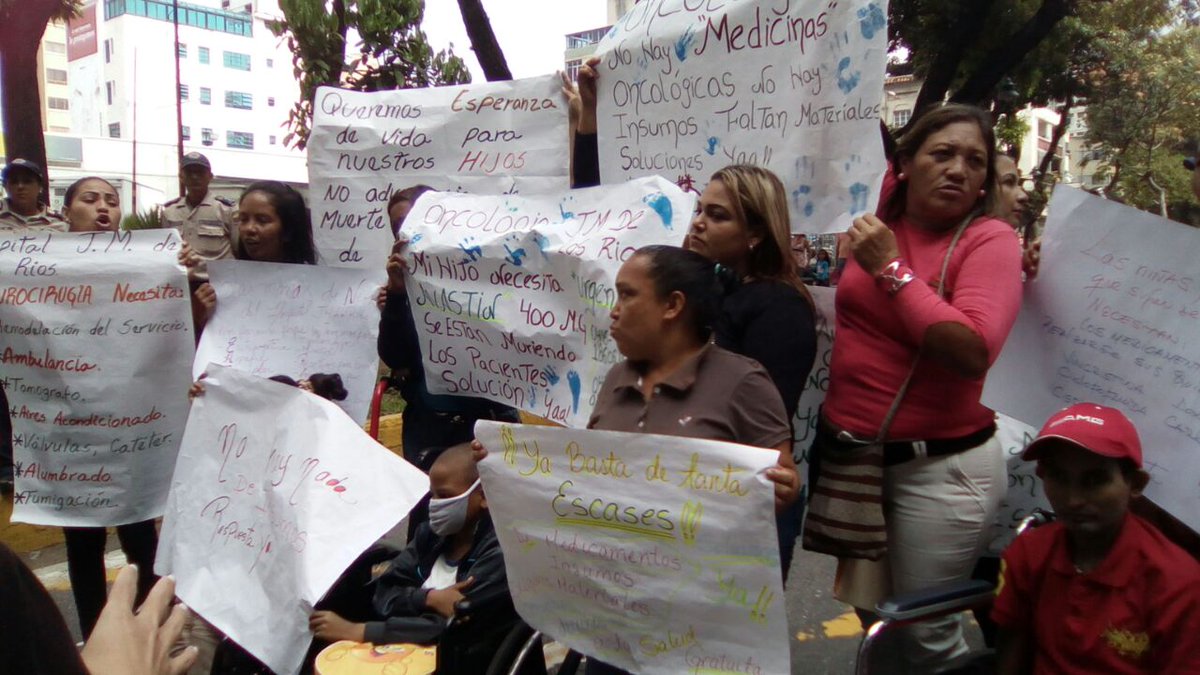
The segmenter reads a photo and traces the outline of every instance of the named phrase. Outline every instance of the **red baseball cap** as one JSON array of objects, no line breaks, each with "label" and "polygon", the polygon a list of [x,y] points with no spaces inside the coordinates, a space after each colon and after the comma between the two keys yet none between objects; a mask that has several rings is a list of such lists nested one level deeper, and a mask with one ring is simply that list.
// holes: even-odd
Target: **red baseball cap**
[{"label": "red baseball cap", "polygon": [[1041,458],[1048,441],[1056,439],[1070,442],[1098,455],[1115,459],[1130,459],[1140,469],[1142,465],[1142,449],[1138,433],[1132,422],[1120,410],[1091,403],[1078,403],[1063,409],[1049,418],[1034,441],[1024,451],[1021,458],[1031,461]]}]

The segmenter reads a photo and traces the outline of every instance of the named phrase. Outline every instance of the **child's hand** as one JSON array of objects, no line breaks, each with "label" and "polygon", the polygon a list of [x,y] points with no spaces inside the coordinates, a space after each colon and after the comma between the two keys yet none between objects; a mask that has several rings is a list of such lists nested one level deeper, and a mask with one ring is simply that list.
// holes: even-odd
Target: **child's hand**
[{"label": "child's hand", "polygon": [[489,453],[479,440],[472,440],[471,447],[473,458],[476,462],[482,461]]},{"label": "child's hand", "polygon": [[309,628],[317,638],[331,642],[342,640],[348,640],[356,642],[365,642],[365,623],[351,623],[332,611],[316,611],[310,617]]},{"label": "child's hand", "polygon": [[204,395],[206,391],[205,386],[202,381],[206,374],[202,374],[200,379],[196,381],[189,387],[188,394],[189,402],[200,396]]},{"label": "child's hand", "polygon": [[474,584],[474,576],[469,578],[444,589],[438,589],[429,591],[426,597],[426,606],[438,614],[446,618],[454,617],[456,603],[465,598],[463,592]]}]

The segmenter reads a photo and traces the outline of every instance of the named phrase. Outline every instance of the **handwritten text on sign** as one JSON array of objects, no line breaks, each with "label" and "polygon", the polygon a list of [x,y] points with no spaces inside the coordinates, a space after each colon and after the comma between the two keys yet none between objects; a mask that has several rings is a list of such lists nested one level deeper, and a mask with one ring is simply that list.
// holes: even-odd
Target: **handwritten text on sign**
[{"label": "handwritten text on sign", "polygon": [[161,516],[169,481],[187,414],[188,364],[194,345],[187,280],[176,258],[182,242],[174,231],[68,234],[48,233],[0,237],[0,378],[6,391],[12,423],[16,482],[13,520],[50,525],[93,526],[125,524]]},{"label": "handwritten text on sign", "polygon": [[673,675],[686,672],[786,673],[790,669],[772,486],[762,473],[777,462],[777,453],[721,442],[649,435],[502,424],[484,421],[476,424],[476,436],[490,452],[479,468],[504,554],[510,589],[519,612],[530,624],[576,650],[634,672]]},{"label": "handwritten text on sign", "polygon": [[607,370],[621,358],[609,334],[609,314],[616,298],[615,281],[617,270],[640,247],[653,244],[679,245],[687,230],[695,199],[658,177],[552,196],[473,196],[433,192],[422,197],[407,218],[405,228],[411,237],[409,268],[413,278],[407,286],[431,393],[482,396],[570,426],[585,426]]},{"label": "handwritten text on sign", "polygon": [[1086,401],[1119,408],[1129,416],[1140,433],[1145,455],[1145,466],[1153,478],[1146,492],[1154,501],[1194,529],[1200,528],[1200,343],[1193,338],[1200,330],[1200,276],[1196,273],[1195,252],[1200,249],[1200,231],[1075,189],[1060,186],[1054,191],[1043,241],[1041,271],[1036,280],[1027,285],[1024,303],[1015,326],[985,385],[983,403],[1039,427],[1052,413],[1075,402]]},{"label": "handwritten text on sign", "polygon": [[220,261],[209,264],[210,278],[218,298],[217,310],[203,332],[193,366],[193,375],[198,377],[209,362],[229,366],[263,377],[286,375],[298,380],[316,373],[336,373],[341,376],[349,396],[339,404],[354,420],[366,420],[378,366],[376,347],[379,317],[376,301],[379,282],[377,273],[360,270],[244,261]]},{"label": "handwritten text on sign", "polygon": [[754,164],[774,170],[789,190],[793,232],[823,232],[844,229],[844,214],[857,214],[874,208],[885,164],[879,130],[887,42],[887,0],[782,0],[721,3],[680,0],[646,0],[637,4],[617,23],[597,48],[601,56],[598,106],[601,171],[606,183],[652,174],[664,175],[686,188],[700,189],[715,171],[729,164]]},{"label": "handwritten text on sign", "polygon": [[157,556],[156,572],[176,576],[176,592],[185,603],[281,675],[298,672],[309,641],[308,618],[314,604],[358,555],[402,519],[428,489],[427,477],[373,440],[334,404],[299,389],[213,365],[206,381],[206,393],[195,400],[176,466]]},{"label": "handwritten text on sign", "polygon": [[362,93],[321,86],[316,93],[309,155],[314,234],[322,265],[382,268],[393,240],[386,204],[394,191],[422,183],[438,189],[480,193],[555,192],[568,187],[568,115],[557,75],[522,80],[457,86]]}]

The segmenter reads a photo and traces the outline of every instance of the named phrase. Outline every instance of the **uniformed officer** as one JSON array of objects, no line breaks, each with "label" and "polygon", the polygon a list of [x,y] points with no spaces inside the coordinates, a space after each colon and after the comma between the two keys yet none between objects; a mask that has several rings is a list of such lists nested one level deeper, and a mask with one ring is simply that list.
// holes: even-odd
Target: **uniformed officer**
[{"label": "uniformed officer", "polygon": [[45,178],[40,166],[26,159],[15,158],[6,165],[0,177],[8,197],[0,201],[0,232],[10,232],[18,230],[34,230],[68,232],[68,224],[62,216],[42,203],[42,196],[45,186]]},{"label": "uniformed officer", "polygon": [[162,215],[163,227],[172,227],[178,229],[182,238],[201,259],[201,263],[190,270],[191,279],[198,282],[207,280],[206,262],[232,257],[236,239],[235,206],[233,201],[213,195],[208,189],[213,177],[209,160],[202,153],[190,152],[185,154],[181,162],[179,175],[186,192],[185,196],[164,203]]}]

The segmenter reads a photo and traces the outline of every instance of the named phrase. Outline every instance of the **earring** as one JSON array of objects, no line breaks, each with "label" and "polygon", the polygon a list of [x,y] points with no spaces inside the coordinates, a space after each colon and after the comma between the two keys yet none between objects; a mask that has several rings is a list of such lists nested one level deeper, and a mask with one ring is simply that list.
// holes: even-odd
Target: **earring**
[{"label": "earring", "polygon": [[986,195],[986,189],[980,189],[979,191],[979,195],[982,197]]},{"label": "earring", "polygon": [[903,172],[898,172],[900,173],[897,173],[896,177],[898,181],[903,181],[907,179],[907,175]]}]

